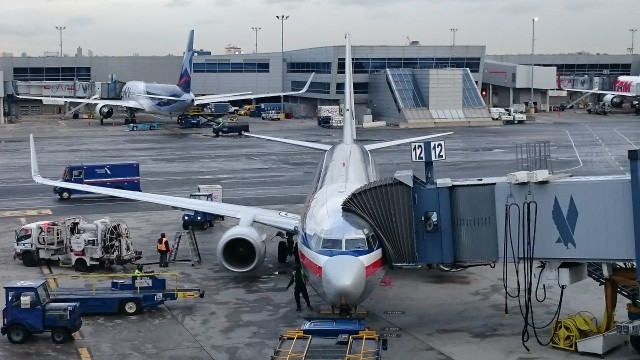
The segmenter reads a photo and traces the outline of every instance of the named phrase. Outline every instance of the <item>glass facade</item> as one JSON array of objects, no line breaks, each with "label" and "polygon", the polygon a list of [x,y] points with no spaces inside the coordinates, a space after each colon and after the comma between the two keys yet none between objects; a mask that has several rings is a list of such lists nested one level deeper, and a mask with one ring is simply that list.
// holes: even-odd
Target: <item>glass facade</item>
[{"label": "glass facade", "polygon": [[91,81],[91,67],[13,67],[14,80],[21,81]]},{"label": "glass facade", "polygon": [[[401,68],[414,69],[428,69],[451,68],[469,68],[471,72],[479,73],[481,57],[428,57],[426,58],[353,58],[353,68],[354,74],[367,74],[382,71],[385,69],[397,69]],[[344,74],[345,62],[345,58],[338,58],[338,74]]]},{"label": "glass facade", "polygon": [[269,73],[269,67],[270,65],[268,60],[249,60],[242,62],[231,62],[228,60],[221,60],[202,63],[193,63],[193,69],[194,73]]},{"label": "glass facade", "polygon": [[331,74],[331,62],[287,62],[287,73],[311,73],[315,72],[317,74]]},{"label": "glass facade", "polygon": [[393,95],[397,108],[413,108],[426,107],[426,104],[418,88],[414,84],[412,71],[408,69],[387,69],[387,82]]},{"label": "glass facade", "polygon": [[[330,94],[330,83],[326,82],[311,82],[307,92],[311,93],[324,94]],[[303,89],[306,84],[306,81],[291,81],[291,91],[299,91]]]},{"label": "glass facade", "polygon": [[602,75],[613,75],[618,76],[631,75],[631,64],[609,63],[603,63],[599,64],[536,64],[536,66],[556,66],[559,75],[564,76]]},{"label": "glass facade", "polygon": [[[367,95],[368,93],[368,87],[369,83],[367,82],[355,82],[353,83],[354,91],[353,91],[355,95]],[[345,85],[342,81],[342,83],[336,83],[336,94],[344,94]]]},{"label": "glass facade", "polygon": [[478,107],[484,107],[485,105],[483,100],[473,79],[470,71],[467,69],[463,71],[463,108]]}]

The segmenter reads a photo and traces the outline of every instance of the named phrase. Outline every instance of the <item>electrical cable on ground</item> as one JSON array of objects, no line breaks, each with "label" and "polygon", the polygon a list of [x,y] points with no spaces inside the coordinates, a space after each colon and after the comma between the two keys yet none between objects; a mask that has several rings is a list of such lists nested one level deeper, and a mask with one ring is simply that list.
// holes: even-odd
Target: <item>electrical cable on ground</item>
[{"label": "electrical cable on ground", "polygon": [[[530,330],[533,330],[534,336],[539,344],[543,346],[549,345],[554,338],[557,325],[553,327],[552,335],[546,343],[540,340],[538,331],[546,328],[559,321],[565,287],[558,284],[561,290],[558,305],[550,321],[542,326],[537,326],[534,314],[534,306],[533,296],[538,303],[544,302],[547,298],[546,286],[543,284],[542,288],[543,296],[539,298],[540,282],[542,272],[546,266],[546,262],[541,262],[538,278],[534,288],[535,250],[538,204],[533,200],[528,200],[523,203],[521,208],[516,202],[505,203],[505,220],[503,254],[503,287],[505,291],[505,315],[509,315],[507,302],[509,298],[517,298],[520,313],[524,321],[521,337],[523,347],[530,353],[530,349],[526,343],[531,339]],[[508,292],[508,256],[511,256],[516,278],[516,293]],[[514,233],[512,219],[515,215],[517,225],[516,242],[514,245]]]}]

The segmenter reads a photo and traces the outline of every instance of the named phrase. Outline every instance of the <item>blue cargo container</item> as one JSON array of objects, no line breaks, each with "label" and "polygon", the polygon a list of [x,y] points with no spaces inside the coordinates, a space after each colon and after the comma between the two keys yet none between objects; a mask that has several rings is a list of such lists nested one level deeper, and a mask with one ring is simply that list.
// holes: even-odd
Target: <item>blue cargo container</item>
[{"label": "blue cargo container", "polygon": [[[80,164],[69,164],[65,167],[61,181],[78,184],[83,184],[110,188],[133,191],[141,191],[139,165],[137,162],[124,162],[122,163],[102,163]],[[68,199],[74,194],[87,194],[87,192],[55,186],[52,191],[62,199]]]}]

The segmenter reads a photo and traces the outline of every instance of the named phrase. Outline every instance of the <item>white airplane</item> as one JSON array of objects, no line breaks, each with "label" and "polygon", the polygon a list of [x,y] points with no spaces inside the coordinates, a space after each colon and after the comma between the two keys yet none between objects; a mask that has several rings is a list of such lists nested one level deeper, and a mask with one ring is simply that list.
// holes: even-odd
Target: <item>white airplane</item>
[{"label": "white airplane", "polygon": [[193,44],[194,30],[190,30],[186,50],[183,58],[182,67],[177,85],[148,83],[141,81],[132,81],[126,82],[122,89],[122,100],[112,100],[93,98],[86,99],[61,97],[27,96],[15,95],[19,98],[41,100],[45,103],[58,103],[71,102],[89,104],[95,104],[95,113],[100,115],[101,122],[113,115],[113,106],[124,107],[127,111],[128,117],[135,121],[135,113],[141,111],[157,115],[170,117],[182,114],[189,108],[196,105],[218,102],[226,102],[234,100],[251,99],[265,97],[294,95],[306,92],[315,74],[312,73],[304,88],[298,91],[262,94],[254,94],[247,92],[212,95],[196,96],[191,92],[191,83],[193,63]]},{"label": "white airplane", "polygon": [[350,40],[347,34],[345,77],[345,103],[343,137],[342,142],[332,146],[322,144],[256,135],[250,136],[320,150],[326,152],[312,191],[309,195],[301,215],[262,208],[144,193],[62,182],[43,178],[39,173],[33,136],[30,141],[32,178],[36,183],[166,205],[179,208],[196,210],[239,219],[239,223],[226,231],[222,236],[217,247],[218,260],[226,269],[236,272],[246,272],[256,269],[263,263],[266,253],[265,237],[253,225],[257,223],[270,226],[298,236],[297,246],[299,258],[312,285],[318,294],[334,308],[352,309],[362,302],[375,287],[386,270],[386,266],[381,242],[377,239],[373,227],[360,217],[342,210],[342,204],[356,189],[377,179],[378,175],[371,155],[369,151],[450,134],[450,132],[364,145],[356,143],[353,102],[352,64]]},{"label": "white airplane", "polygon": [[613,91],[600,90],[594,89],[595,90],[573,89],[563,89],[569,91],[573,91],[592,94],[600,94],[604,95],[601,101],[615,108],[621,108],[625,102],[630,104],[635,110],[635,115],[640,115],[640,76],[619,76],[614,82]]}]

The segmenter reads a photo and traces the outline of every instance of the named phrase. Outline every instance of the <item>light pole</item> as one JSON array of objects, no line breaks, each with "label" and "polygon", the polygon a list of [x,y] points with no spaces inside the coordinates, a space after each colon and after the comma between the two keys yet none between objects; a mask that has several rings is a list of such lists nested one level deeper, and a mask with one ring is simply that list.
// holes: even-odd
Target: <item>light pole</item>
[{"label": "light pole", "polygon": [[62,38],[62,32],[65,28],[66,30],[66,26],[55,26],[56,29],[59,30],[60,42],[60,57],[64,56],[63,55]]},{"label": "light pole", "polygon": [[450,28],[450,30],[453,34],[453,39],[452,46],[455,46],[455,38],[456,32],[459,30],[456,28]]},{"label": "light pole", "polygon": [[532,35],[531,56],[531,91],[530,102],[529,106],[531,110],[533,108],[534,90],[534,61],[533,57],[534,55],[535,35],[535,24],[538,20],[538,17],[534,17],[533,19],[532,17]]},{"label": "light pole", "polygon": [[[284,86],[285,77],[285,73],[284,50],[284,41],[283,43],[284,35],[284,21],[288,19],[290,15],[286,15],[282,14],[284,15],[277,15],[276,18],[281,21],[281,46],[282,68],[282,90],[284,93],[285,84]],[[281,95],[281,113],[284,113],[284,97],[285,96]]]},{"label": "light pole", "polygon": [[632,36],[631,37],[631,46],[629,50],[631,55],[635,54],[634,53],[634,35],[637,30],[638,29],[629,29],[629,32],[630,30]]},{"label": "light pole", "polygon": [[257,53],[258,51],[258,31],[261,30],[261,27],[253,27],[251,28],[255,33],[255,52],[253,53]]}]

